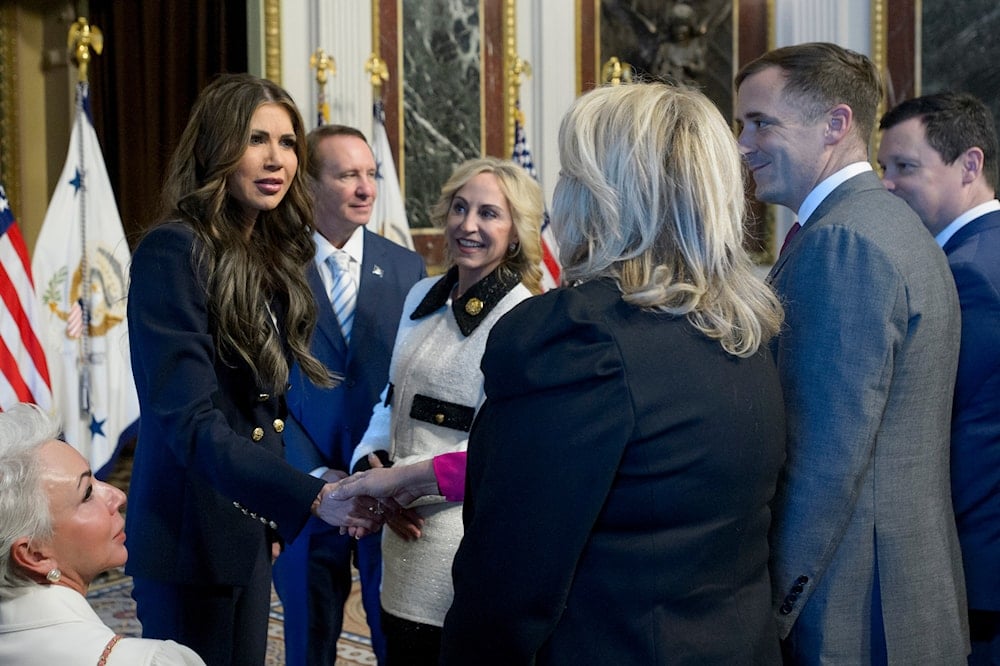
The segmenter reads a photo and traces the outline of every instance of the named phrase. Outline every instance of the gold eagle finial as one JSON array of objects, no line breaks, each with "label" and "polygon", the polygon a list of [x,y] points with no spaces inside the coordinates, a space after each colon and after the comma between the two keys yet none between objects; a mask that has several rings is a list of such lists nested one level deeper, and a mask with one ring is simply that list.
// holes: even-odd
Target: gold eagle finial
[{"label": "gold eagle finial", "polygon": [[68,46],[71,56],[78,66],[79,82],[88,82],[88,67],[91,57],[91,49],[99,55],[103,52],[103,35],[100,29],[89,24],[86,18],[80,16],[70,27],[68,37]]}]

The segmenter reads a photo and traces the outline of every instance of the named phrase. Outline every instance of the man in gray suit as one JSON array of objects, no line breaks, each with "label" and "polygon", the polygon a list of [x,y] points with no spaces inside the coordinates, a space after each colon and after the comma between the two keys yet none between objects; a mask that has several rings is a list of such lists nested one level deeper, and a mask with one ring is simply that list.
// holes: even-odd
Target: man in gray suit
[{"label": "man in gray suit", "polygon": [[768,277],[786,306],[786,324],[774,347],[785,396],[788,424],[788,452],[773,504],[771,565],[773,598],[786,664],[963,664],[968,650],[965,592],[949,487],[949,424],[959,345],[959,304],[946,258],[911,210],[884,188],[869,164],[867,149],[881,95],[881,79],[870,59],[832,44],[810,43],[773,50],[745,66],[736,77],[740,148],[755,179],[757,199],[797,210],[801,231],[790,239]]}]

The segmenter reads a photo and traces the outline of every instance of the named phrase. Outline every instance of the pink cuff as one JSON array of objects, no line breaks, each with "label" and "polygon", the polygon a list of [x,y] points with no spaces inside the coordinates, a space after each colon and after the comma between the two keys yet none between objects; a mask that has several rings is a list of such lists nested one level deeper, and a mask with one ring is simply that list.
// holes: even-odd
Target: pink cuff
[{"label": "pink cuff", "polygon": [[460,502],[464,500],[467,452],[462,451],[437,455],[433,460],[433,466],[439,489],[448,501],[455,502]]}]

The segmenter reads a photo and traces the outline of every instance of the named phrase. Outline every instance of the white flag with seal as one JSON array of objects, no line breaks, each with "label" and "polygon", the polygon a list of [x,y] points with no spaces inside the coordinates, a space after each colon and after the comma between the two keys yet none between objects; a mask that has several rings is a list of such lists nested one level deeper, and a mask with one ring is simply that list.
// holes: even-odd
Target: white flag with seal
[{"label": "white flag with seal", "polygon": [[130,253],[99,143],[89,115],[88,84],[78,82],[76,111],[66,163],[54,192],[35,247],[32,266],[36,291],[42,305],[40,327],[51,376],[54,408],[63,421],[65,439],[87,458],[98,477],[105,477],[121,445],[136,432],[139,409],[131,368],[126,318],[127,275]]},{"label": "white flag with seal", "polygon": [[408,222],[404,203],[384,123],[385,117],[382,101],[378,100],[374,106],[374,123],[372,147],[377,167],[377,194],[371,219],[368,226],[374,232],[413,251],[414,245]]}]

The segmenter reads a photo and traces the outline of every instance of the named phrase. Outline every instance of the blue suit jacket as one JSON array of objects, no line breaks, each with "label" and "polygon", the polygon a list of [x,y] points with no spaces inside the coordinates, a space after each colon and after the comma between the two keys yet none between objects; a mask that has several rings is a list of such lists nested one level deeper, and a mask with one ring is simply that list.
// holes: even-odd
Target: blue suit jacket
[{"label": "blue suit jacket", "polygon": [[992,212],[975,219],[956,233],[944,247],[958,289],[962,323],[961,346],[952,424],[952,494],[962,552],[970,609],[1000,611],[1000,212]]},{"label": "blue suit jacket", "polygon": [[404,301],[410,287],[426,275],[422,257],[365,229],[365,240],[357,307],[353,324],[351,349],[347,348],[318,271],[313,263],[309,266],[307,276],[319,306],[319,317],[311,348],[314,355],[331,370],[344,376],[342,383],[334,389],[318,388],[305,378],[297,366],[293,369],[288,397],[289,420],[284,435],[287,459],[294,467],[307,471],[323,466],[347,471],[354,449],[366,430],[372,409],[387,381],[389,364]]},{"label": "blue suit jacket", "polygon": [[[318,322],[311,345],[312,353],[331,370],[344,377],[335,389],[318,388],[306,379],[297,366],[293,368],[287,401],[289,416],[284,433],[287,461],[305,472],[321,466],[348,471],[354,448],[365,433],[373,407],[387,381],[390,361],[405,298],[413,284],[426,275],[422,257],[364,229],[365,238],[357,304],[349,349],[343,337],[315,263],[309,265],[306,275],[319,307]],[[316,519],[308,520],[301,538],[290,544],[275,563],[274,582],[284,604],[286,657],[289,664],[306,663],[310,657],[329,648],[321,647],[314,630],[316,624],[330,623],[332,633],[339,626],[346,597],[338,586],[310,579],[311,561],[318,548],[320,566],[336,569],[328,572],[333,579],[348,578],[355,540]],[[380,534],[356,542],[364,605],[372,633],[373,648],[381,660],[384,656],[384,640],[379,629]],[[326,609],[320,618],[308,617],[316,606]]]}]

